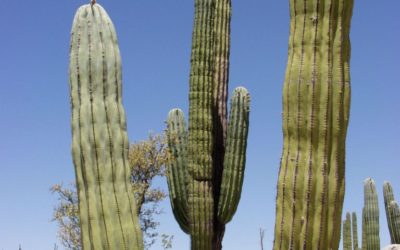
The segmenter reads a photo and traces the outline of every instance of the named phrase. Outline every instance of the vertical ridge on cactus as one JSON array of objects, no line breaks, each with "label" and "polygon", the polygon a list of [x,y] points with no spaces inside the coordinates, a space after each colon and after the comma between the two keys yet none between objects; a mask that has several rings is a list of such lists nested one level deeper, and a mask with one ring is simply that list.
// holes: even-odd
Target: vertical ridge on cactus
[{"label": "vertical ridge on cactus", "polygon": [[379,223],[379,213],[378,198],[376,190],[375,182],[371,178],[367,178],[364,182],[364,194],[363,225],[363,232],[365,229],[365,249],[363,241],[363,249],[370,250],[380,250]]},{"label": "vertical ridge on cactus", "polygon": [[390,183],[386,181],[385,180],[383,187],[384,200],[386,216],[387,217],[387,221],[392,244],[400,244],[400,211],[396,201],[395,201],[392,187]]},{"label": "vertical ridge on cactus", "polygon": [[88,4],[79,8],[75,16],[71,33],[70,66],[69,70],[72,117],[72,151],[78,190],[82,243],[83,249],[132,249],[136,250],[143,249],[142,237],[136,211],[134,196],[129,184],[129,167],[127,162],[128,142],[124,109],[122,105],[121,94],[121,62],[115,30],[111,20],[105,10],[98,4]]},{"label": "vertical ridge on cactus", "polygon": [[169,112],[167,122],[168,126],[167,133],[170,149],[173,156],[167,174],[169,188],[172,195],[171,204],[175,217],[183,231],[191,235],[191,249],[205,250],[222,248],[222,240],[225,230],[225,224],[231,220],[239,202],[243,180],[248,129],[250,97],[246,89],[241,87],[236,89],[231,100],[231,108],[228,123],[227,110],[227,97],[229,64],[231,5],[231,0],[195,0],[195,18],[192,42],[192,46],[189,97],[189,122],[187,130],[184,120],[182,111],[175,109]]},{"label": "vertical ridge on cactus", "polygon": [[290,31],[288,60],[283,91],[283,126],[284,142],[277,188],[274,249],[335,249],[339,247],[341,218],[344,193],[345,155],[345,142],[349,117],[350,97],[350,75],[349,71],[350,49],[349,31],[353,5],[353,1],[337,0],[322,1],[318,0],[290,0]]}]

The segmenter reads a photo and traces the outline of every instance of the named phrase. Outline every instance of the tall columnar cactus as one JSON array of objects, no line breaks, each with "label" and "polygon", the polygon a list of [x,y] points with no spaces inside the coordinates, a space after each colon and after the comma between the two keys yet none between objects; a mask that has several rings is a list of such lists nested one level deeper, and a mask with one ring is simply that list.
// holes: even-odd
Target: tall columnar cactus
[{"label": "tall columnar cactus", "polygon": [[363,230],[365,230],[365,248],[363,243],[363,249],[370,250],[380,250],[379,223],[379,213],[378,198],[376,190],[375,182],[371,178],[367,178],[364,182],[364,195],[363,224],[365,223],[365,226],[363,225]]},{"label": "tall columnar cactus", "polygon": [[284,142],[277,188],[274,249],[338,249],[340,240],[340,231],[342,207],[344,197],[345,153],[345,142],[349,117],[350,97],[350,75],[349,71],[350,49],[349,31],[352,13],[353,0],[290,0],[290,31],[288,60],[283,93],[283,126]]},{"label": "tall columnar cactus", "polygon": [[351,221],[351,217],[349,212],[346,213],[346,218],[343,222],[343,238],[342,236],[343,244],[343,250],[352,250],[352,240]]},{"label": "tall columnar cactus", "polygon": [[231,108],[228,123],[227,114],[227,100],[230,36],[231,0],[195,0],[195,17],[191,61],[189,104],[189,125],[187,129],[182,111],[178,109],[171,110],[167,118],[169,147],[173,156],[167,175],[170,193],[171,204],[176,219],[182,230],[191,235],[191,248],[198,250],[221,249],[225,226],[233,217],[239,202],[243,180],[249,117],[249,95],[246,89],[242,87],[235,89],[231,102]]},{"label": "tall columnar cactus", "polygon": [[72,27],[69,71],[72,117],[72,151],[78,191],[80,224],[83,249],[90,250],[136,250],[143,249],[142,237],[134,197],[129,180],[130,172],[127,158],[128,150],[128,142],[125,115],[121,99],[121,62],[115,29],[105,10],[98,4],[92,3],[79,8],[75,16]]},{"label": "tall columnar cactus", "polygon": [[396,201],[395,201],[392,187],[390,183],[385,181],[383,186],[384,200],[386,214],[388,226],[390,234],[392,244],[400,244],[400,212],[399,207]]},{"label": "tall columnar cactus", "polygon": [[357,217],[355,212],[353,212],[351,217],[352,223],[352,236],[353,246],[353,250],[360,250],[359,246],[358,245],[358,232]]}]

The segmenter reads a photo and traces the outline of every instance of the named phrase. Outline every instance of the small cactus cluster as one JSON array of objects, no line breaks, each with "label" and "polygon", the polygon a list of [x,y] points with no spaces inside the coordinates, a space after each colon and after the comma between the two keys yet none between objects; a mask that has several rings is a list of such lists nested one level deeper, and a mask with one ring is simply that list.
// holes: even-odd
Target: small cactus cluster
[{"label": "small cactus cluster", "polygon": [[[380,245],[379,214],[378,197],[374,180],[367,178],[364,182],[364,206],[362,212],[362,250],[380,250]],[[388,226],[392,245],[398,247],[400,243],[399,239],[400,221],[400,214],[398,205],[394,198],[393,190],[391,184],[385,180],[383,187],[384,200]],[[346,218],[343,222],[343,250],[349,249],[349,239],[353,238],[353,249],[358,250],[358,247],[356,214],[353,211],[352,218],[352,237],[349,228],[349,218],[350,214],[346,212]]]},{"label": "small cactus cluster", "polygon": [[192,46],[190,80],[189,105],[189,124],[187,129],[183,113],[180,109],[174,109],[170,111],[167,120],[167,129],[168,143],[172,156],[167,174],[172,209],[175,217],[182,230],[191,235],[191,249],[202,250],[221,249],[225,226],[232,218],[237,208],[241,194],[244,172],[249,121],[249,106],[250,98],[246,88],[240,87],[235,89],[231,102],[231,107],[228,122],[227,111],[227,98],[229,63],[231,6],[231,0],[195,0],[195,17]]},{"label": "small cactus cluster", "polygon": [[357,220],[356,213],[354,212],[350,215],[349,211],[346,214],[346,218],[343,222],[343,250],[361,250],[358,245],[358,235]]},{"label": "small cactus cluster", "polygon": [[133,250],[143,250],[142,236],[134,196],[129,180],[130,170],[127,158],[128,154],[128,142],[124,109],[122,105],[121,78],[121,62],[116,33],[111,20],[104,9],[98,4],[93,3],[82,6],[77,10],[73,23],[71,35],[69,76],[72,116],[72,151],[79,201],[79,210],[81,233],[81,242],[83,249],[108,250],[126,249]]},{"label": "small cactus cluster", "polygon": [[338,249],[341,235],[340,230],[345,184],[345,147],[350,105],[350,75],[349,71],[350,55],[350,41],[349,36],[353,5],[353,0],[333,0],[329,1],[313,0],[290,1],[290,31],[288,60],[283,91],[283,128],[284,140],[277,188],[274,250],[289,249]]}]

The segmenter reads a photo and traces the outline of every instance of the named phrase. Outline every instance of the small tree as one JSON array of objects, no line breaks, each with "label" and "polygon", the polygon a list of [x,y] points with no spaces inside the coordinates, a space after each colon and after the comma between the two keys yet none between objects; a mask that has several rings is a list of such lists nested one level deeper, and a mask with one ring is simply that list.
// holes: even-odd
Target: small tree
[{"label": "small tree", "polygon": [[[150,134],[147,140],[142,141],[132,144],[129,150],[129,161],[131,169],[131,174],[132,192],[134,192],[136,201],[138,208],[138,214],[144,236],[144,243],[146,250],[155,243],[159,234],[156,230],[159,223],[154,216],[163,212],[159,207],[159,202],[163,200],[166,196],[165,191],[161,189],[152,187],[152,183],[155,178],[164,176],[166,171],[165,167],[169,157],[166,141],[164,136]],[[54,209],[53,220],[57,222],[59,228],[58,235],[63,246],[71,250],[81,250],[78,205],[78,198],[75,184],[71,184],[68,188],[56,183],[51,189],[51,193],[57,193],[59,202]],[[166,237],[170,239],[169,244],[171,246],[172,237]]]}]

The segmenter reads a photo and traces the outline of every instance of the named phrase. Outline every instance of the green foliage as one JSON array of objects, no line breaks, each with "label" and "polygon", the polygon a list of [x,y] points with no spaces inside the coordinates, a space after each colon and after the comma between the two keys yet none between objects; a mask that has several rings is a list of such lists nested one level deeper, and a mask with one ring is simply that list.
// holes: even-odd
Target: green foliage
[{"label": "green foliage", "polygon": [[227,110],[227,100],[230,36],[231,0],[195,0],[195,20],[192,43],[189,103],[189,125],[187,129],[182,110],[177,109],[171,110],[168,116],[168,142],[172,155],[167,176],[173,212],[178,223],[184,232],[189,233],[191,237],[191,248],[200,250],[215,249],[221,249],[225,226],[232,218],[239,203],[244,173],[246,146],[248,130],[249,106],[250,99],[247,90],[241,87],[236,89],[231,100],[231,109],[228,123]]},{"label": "green foliage", "polygon": [[[141,228],[144,234],[144,245],[145,249],[149,249],[156,241],[159,236],[157,229],[159,222],[157,222],[155,217],[163,211],[159,207],[159,203],[165,199],[166,194],[163,190],[153,187],[152,183],[154,179],[165,175],[165,168],[169,155],[166,142],[165,137],[157,135],[150,134],[147,140],[138,142],[131,145],[129,151],[128,158],[131,171],[131,181],[132,191],[135,195],[136,202],[138,207]],[[59,228],[58,235],[62,245],[67,249],[74,250],[78,250],[82,249],[80,242],[80,235],[78,201],[75,184],[65,188],[61,185],[54,185],[50,190],[58,195],[59,204],[54,208],[53,221],[57,222]],[[162,241],[167,236],[171,246],[173,236],[163,235]]]},{"label": "green foliage", "polygon": [[344,196],[345,168],[345,147],[350,105],[350,75],[349,71],[350,55],[350,43],[349,34],[353,4],[353,0],[335,0],[331,1],[309,0],[290,1],[290,31],[288,60],[283,92],[283,128],[284,140],[277,188],[275,233],[273,249],[339,249],[342,208]]}]

